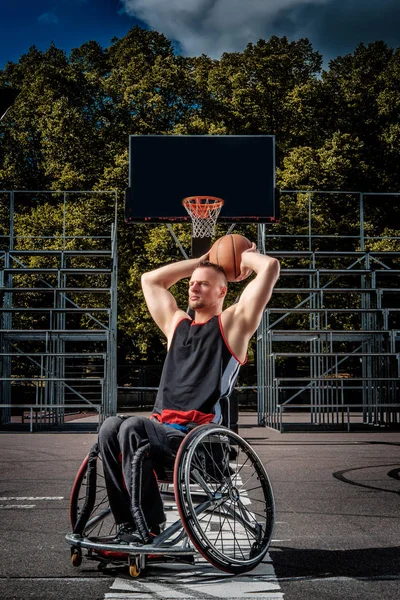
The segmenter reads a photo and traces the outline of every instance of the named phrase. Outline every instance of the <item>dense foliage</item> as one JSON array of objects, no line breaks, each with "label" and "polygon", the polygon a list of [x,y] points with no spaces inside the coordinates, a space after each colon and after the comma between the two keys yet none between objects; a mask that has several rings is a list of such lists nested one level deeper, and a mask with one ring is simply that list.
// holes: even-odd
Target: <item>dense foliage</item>
[{"label": "dense foliage", "polygon": [[[123,194],[128,178],[128,135],[136,134],[275,134],[277,147],[277,183],[280,188],[294,189],[400,191],[400,52],[380,42],[357,46],[354,53],[332,60],[327,70],[322,70],[322,58],[305,38],[291,43],[285,38],[274,37],[251,44],[242,52],[224,54],[219,61],[206,57],[186,58],[175,54],[171,42],[160,33],[135,28],[104,50],[96,41],[90,41],[68,54],[52,45],[45,53],[32,47],[17,63],[8,63],[0,75],[0,85],[21,89],[17,101],[0,125],[0,190],[119,190],[119,342],[121,359],[156,362],[165,351],[145,307],[139,284],[140,273],[182,256],[165,227],[130,227],[123,225]],[[358,214],[348,198],[344,197],[318,210],[314,226],[322,232],[332,228],[345,231],[357,225]],[[96,219],[87,219],[88,200],[77,195],[68,222],[75,232],[95,233],[101,223],[112,212],[113,196],[105,197],[94,208]],[[25,216],[17,223],[21,233],[43,230],[60,231],[62,214],[45,203],[25,207]],[[300,233],[307,223],[307,197],[302,196],[282,198],[282,225],[287,233]],[[396,205],[388,215],[376,205],[374,218],[379,220],[381,231],[392,231],[399,214]],[[175,230],[187,250],[190,244],[189,226],[175,225]],[[176,292],[182,305],[186,303],[184,285],[178,285]],[[6,219],[3,205],[0,224]],[[254,237],[255,227],[245,232]],[[240,290],[233,289],[231,298]]]}]

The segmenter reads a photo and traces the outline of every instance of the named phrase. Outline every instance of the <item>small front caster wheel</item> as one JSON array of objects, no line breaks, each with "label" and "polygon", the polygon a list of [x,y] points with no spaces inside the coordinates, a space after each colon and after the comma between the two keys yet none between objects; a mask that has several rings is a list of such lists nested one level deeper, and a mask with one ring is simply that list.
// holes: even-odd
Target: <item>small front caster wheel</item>
[{"label": "small front caster wheel", "polygon": [[141,571],[140,567],[135,563],[131,563],[129,566],[129,574],[132,578],[136,578],[140,576]]},{"label": "small front caster wheel", "polygon": [[71,551],[71,560],[72,564],[74,567],[78,567],[81,565],[82,561],[82,553],[80,549],[78,548],[72,548]]}]

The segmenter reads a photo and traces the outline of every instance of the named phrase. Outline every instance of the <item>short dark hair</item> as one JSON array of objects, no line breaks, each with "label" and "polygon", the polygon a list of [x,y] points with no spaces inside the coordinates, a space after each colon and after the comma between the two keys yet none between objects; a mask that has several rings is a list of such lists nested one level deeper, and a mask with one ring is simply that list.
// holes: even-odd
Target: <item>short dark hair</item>
[{"label": "short dark hair", "polygon": [[211,268],[215,271],[223,275],[224,278],[227,284],[227,279],[226,274],[223,268],[219,265],[215,263],[208,261],[199,261],[197,265],[196,264],[196,268]]}]

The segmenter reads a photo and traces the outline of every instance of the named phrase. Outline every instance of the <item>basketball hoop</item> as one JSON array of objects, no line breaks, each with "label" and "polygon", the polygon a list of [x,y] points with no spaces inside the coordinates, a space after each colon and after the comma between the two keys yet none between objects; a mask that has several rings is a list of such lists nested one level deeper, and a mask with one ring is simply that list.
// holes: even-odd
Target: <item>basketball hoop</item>
[{"label": "basketball hoop", "polygon": [[184,199],[182,203],[192,220],[192,238],[211,238],[213,235],[216,223],[218,217],[224,202],[221,198],[209,196],[192,196]]}]

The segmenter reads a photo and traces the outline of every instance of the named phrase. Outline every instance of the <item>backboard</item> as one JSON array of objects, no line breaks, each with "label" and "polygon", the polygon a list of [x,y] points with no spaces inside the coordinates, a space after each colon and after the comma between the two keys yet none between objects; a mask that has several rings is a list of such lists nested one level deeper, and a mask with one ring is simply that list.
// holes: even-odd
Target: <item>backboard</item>
[{"label": "backboard", "polygon": [[8,110],[14,102],[20,91],[13,88],[6,87],[2,87],[4,88],[0,88],[0,121],[4,117]]},{"label": "backboard", "polygon": [[131,135],[129,147],[129,186],[126,194],[125,219],[126,223],[151,222],[182,222],[191,220],[181,202],[185,197],[206,195],[223,198],[224,202],[218,221],[223,223],[242,222],[273,222],[279,218],[277,197],[275,193],[275,137],[266,135],[252,136],[235,136],[189,135],[185,136],[165,135]]}]

